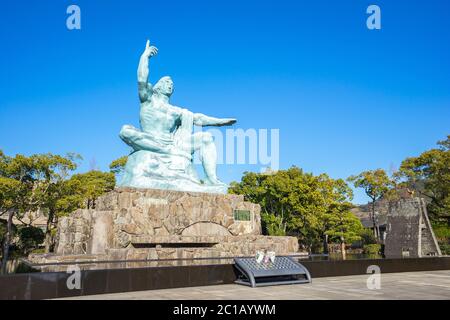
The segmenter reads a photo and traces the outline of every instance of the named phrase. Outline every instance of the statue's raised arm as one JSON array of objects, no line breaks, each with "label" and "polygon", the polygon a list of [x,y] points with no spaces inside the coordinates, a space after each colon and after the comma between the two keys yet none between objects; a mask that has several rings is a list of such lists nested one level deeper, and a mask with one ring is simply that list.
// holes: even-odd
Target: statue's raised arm
[{"label": "statue's raised arm", "polygon": [[148,39],[147,41],[145,49],[140,58],[139,64],[137,72],[138,82],[139,97],[141,102],[147,101],[150,97],[152,92],[152,88],[148,81],[149,77],[149,58],[157,54],[158,50],[155,46],[150,46],[150,42]]},{"label": "statue's raised arm", "polygon": [[233,118],[218,118],[207,116],[203,114],[199,113],[195,113],[193,117],[194,124],[198,126],[225,126],[234,124],[237,120]]}]

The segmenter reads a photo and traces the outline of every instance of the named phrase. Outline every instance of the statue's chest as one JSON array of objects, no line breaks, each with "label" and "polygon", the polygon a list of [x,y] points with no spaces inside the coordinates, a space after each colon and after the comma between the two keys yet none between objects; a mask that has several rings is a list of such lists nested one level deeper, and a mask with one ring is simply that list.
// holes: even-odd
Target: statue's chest
[{"label": "statue's chest", "polygon": [[141,110],[141,121],[145,125],[150,125],[152,124],[158,126],[162,125],[163,126],[172,127],[175,123],[177,119],[177,114],[173,112],[169,109],[164,107],[148,105],[143,107]]}]

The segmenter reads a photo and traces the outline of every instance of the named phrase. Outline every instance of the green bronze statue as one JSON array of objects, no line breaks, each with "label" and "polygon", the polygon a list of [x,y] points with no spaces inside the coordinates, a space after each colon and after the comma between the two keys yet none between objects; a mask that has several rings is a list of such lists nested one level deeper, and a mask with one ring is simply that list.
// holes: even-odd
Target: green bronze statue
[{"label": "green bronze statue", "polygon": [[[147,41],[145,50],[141,56],[137,73],[140,104],[140,122],[141,130],[129,125],[123,126],[120,135],[121,139],[132,148],[125,169],[120,186],[125,187],[167,189],[173,190],[215,193],[227,193],[227,186],[218,179],[216,173],[217,151],[211,134],[207,132],[193,132],[194,125],[199,126],[223,126],[235,123],[236,119],[229,118],[221,119],[190,111],[170,104],[170,98],[174,90],[173,80],[169,76],[162,77],[155,85],[149,84],[149,59],[157,54],[158,50]],[[205,179],[201,182],[194,167],[193,160],[194,152],[198,152],[205,172]]]}]

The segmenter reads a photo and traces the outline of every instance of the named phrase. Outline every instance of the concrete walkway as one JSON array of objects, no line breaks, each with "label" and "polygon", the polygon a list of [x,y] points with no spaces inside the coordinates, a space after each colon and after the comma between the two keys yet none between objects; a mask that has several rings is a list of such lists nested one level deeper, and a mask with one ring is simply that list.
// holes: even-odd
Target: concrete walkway
[{"label": "concrete walkway", "polygon": [[381,274],[381,288],[373,290],[367,288],[368,275],[322,278],[313,279],[311,284],[290,285],[253,288],[234,284],[198,287],[156,290],[78,297],[68,299],[139,299],[187,299],[200,300],[207,299],[211,300],[224,299],[237,300],[241,299],[258,300],[262,299],[275,300],[340,299],[358,300],[363,299],[443,299],[450,300],[450,270],[446,271],[415,272],[407,273]]}]

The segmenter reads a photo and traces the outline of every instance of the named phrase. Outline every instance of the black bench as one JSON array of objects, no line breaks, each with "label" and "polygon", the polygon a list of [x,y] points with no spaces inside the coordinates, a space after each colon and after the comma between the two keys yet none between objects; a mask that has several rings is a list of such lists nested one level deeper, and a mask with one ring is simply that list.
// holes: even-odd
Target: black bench
[{"label": "black bench", "polygon": [[266,263],[262,262],[258,263],[255,258],[234,258],[235,266],[239,272],[238,278],[235,283],[253,287],[288,284],[311,283],[311,277],[309,271],[300,263],[289,257],[276,257],[274,264],[270,261]]}]

